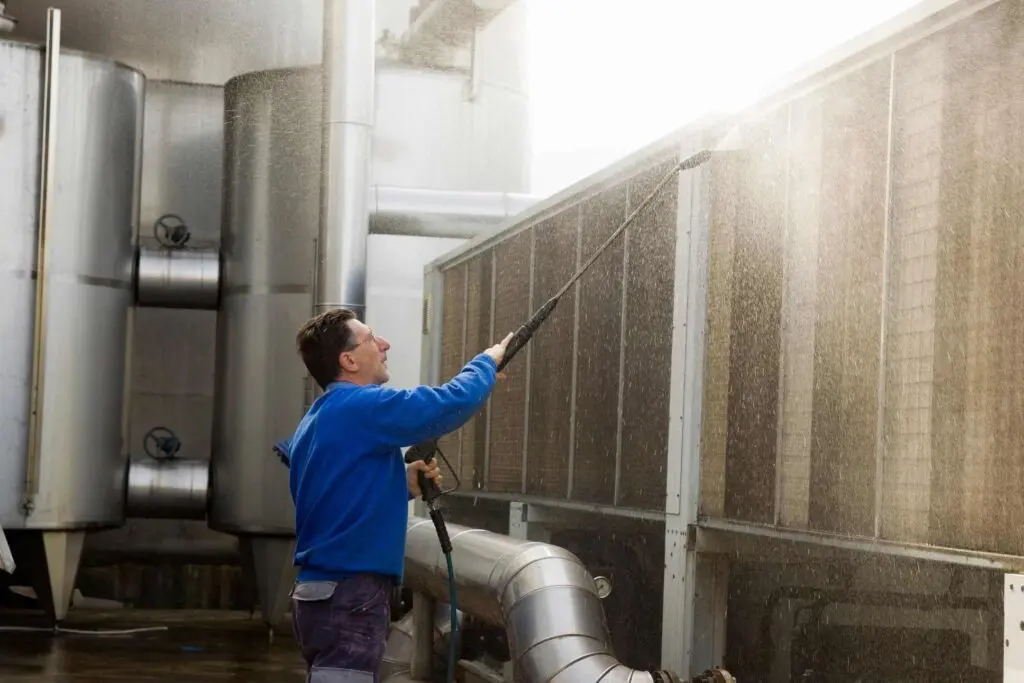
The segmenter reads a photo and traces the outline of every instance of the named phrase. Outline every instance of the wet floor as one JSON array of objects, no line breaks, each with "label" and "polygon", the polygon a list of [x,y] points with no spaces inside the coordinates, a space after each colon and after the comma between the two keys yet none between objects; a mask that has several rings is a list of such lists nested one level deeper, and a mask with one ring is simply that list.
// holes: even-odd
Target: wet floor
[{"label": "wet floor", "polygon": [[286,628],[280,630],[271,638],[265,625],[247,613],[200,611],[161,611],[123,610],[104,612],[79,610],[72,613],[62,626],[67,629],[94,631],[161,629],[120,635],[10,631],[10,627],[43,627],[43,623],[34,615],[0,612],[0,680],[4,683],[78,683],[171,681],[175,683],[211,683],[223,681],[245,681],[253,683],[302,683],[304,676],[303,666],[295,644]]}]

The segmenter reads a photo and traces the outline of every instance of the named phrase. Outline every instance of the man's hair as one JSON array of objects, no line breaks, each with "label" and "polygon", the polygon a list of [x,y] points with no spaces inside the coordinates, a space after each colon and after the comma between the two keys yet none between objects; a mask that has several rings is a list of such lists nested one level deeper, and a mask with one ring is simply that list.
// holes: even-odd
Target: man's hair
[{"label": "man's hair", "polygon": [[323,390],[341,374],[339,358],[342,353],[351,349],[353,340],[353,333],[348,323],[357,317],[350,309],[340,308],[321,313],[308,320],[298,331],[296,339],[299,353],[309,373]]}]

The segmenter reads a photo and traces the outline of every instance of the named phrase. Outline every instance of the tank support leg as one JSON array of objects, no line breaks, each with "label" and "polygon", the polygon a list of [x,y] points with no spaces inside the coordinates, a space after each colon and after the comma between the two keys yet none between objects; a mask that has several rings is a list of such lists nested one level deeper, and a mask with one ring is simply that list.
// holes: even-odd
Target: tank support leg
[{"label": "tank support leg", "polygon": [[280,622],[287,610],[290,590],[296,576],[296,570],[293,564],[295,539],[291,537],[252,536],[240,538],[240,549],[243,560],[254,577],[260,609],[265,622],[272,627]]}]

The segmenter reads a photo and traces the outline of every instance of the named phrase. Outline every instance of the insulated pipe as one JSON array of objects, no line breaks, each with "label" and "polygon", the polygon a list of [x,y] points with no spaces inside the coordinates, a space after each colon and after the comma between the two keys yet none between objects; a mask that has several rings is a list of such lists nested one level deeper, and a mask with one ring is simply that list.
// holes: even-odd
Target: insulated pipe
[{"label": "insulated pipe", "polygon": [[126,512],[128,517],[142,518],[185,519],[202,520],[206,518],[209,481],[209,461],[193,459],[171,458],[158,460],[138,460],[130,462],[127,475]]},{"label": "insulated pipe", "polygon": [[382,186],[373,186],[370,190],[370,233],[430,237],[473,238],[515,216],[542,199],[531,195],[494,192],[468,192]]},{"label": "insulated pipe", "polygon": [[[642,672],[623,665],[612,654],[601,602],[593,578],[575,555],[554,545],[519,540],[477,529],[448,524],[461,610],[492,625],[506,628],[516,681],[543,683],[662,683],[680,680],[666,671]],[[447,566],[431,520],[417,517],[410,519],[406,544],[405,582],[408,587],[445,602],[448,598]]]},{"label": "insulated pipe", "polygon": [[136,302],[139,306],[190,309],[215,310],[219,307],[220,291],[221,262],[219,252],[214,249],[172,248],[159,248],[139,247],[136,257]]},{"label": "insulated pipe", "polygon": [[375,0],[324,0],[323,94],[321,208],[318,234],[315,312],[340,306],[351,309],[362,319],[365,315],[366,241],[368,231],[372,125],[374,116],[375,42]]}]

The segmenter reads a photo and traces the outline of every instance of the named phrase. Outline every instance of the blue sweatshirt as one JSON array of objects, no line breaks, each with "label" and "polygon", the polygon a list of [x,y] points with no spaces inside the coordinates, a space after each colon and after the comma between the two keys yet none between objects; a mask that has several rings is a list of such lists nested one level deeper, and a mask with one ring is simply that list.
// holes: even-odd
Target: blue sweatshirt
[{"label": "blue sweatshirt", "polygon": [[300,566],[299,581],[339,579],[357,573],[374,573],[390,576],[400,583],[403,576],[409,494],[405,465],[400,448],[449,433],[463,425],[485,402],[496,381],[496,364],[483,353],[469,362],[457,376],[443,386],[394,389],[378,385],[360,386],[345,382],[334,382],[314,402],[289,441],[275,446],[284,460],[290,460],[289,478],[291,495],[295,505],[296,539],[295,564]]}]

